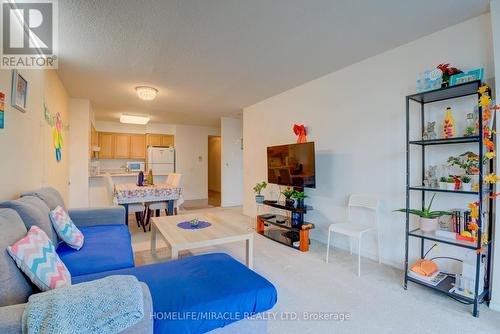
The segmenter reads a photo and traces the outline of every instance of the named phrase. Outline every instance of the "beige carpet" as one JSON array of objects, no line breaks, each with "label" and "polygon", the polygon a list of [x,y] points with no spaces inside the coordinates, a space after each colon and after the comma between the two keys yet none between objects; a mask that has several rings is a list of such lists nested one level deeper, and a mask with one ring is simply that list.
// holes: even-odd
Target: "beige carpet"
[{"label": "beige carpet", "polygon": [[[272,282],[278,290],[278,303],[271,311],[277,316],[277,320],[269,319],[269,333],[310,333],[361,334],[382,333],[386,334],[437,333],[500,333],[500,313],[492,311],[482,304],[480,308],[480,318],[472,318],[471,307],[460,304],[435,292],[410,283],[407,291],[402,288],[403,274],[401,270],[366,259],[362,259],[362,270],[361,277],[357,277],[357,258],[335,248],[329,264],[325,263],[326,246],[313,240],[310,252],[303,253],[256,235],[254,247],[254,270]],[[144,233],[132,224],[131,229],[134,249],[137,253],[136,257],[140,263],[169,259],[169,250],[164,248],[157,259],[149,258],[149,233]],[[221,208],[201,210],[219,214],[223,218],[251,229],[253,225],[252,219],[242,215],[240,208],[225,209]],[[235,243],[222,247],[201,249],[192,252],[196,254],[204,252],[227,252],[240,261],[244,262],[244,243]],[[314,312],[329,314],[344,312],[349,314],[350,319],[345,321],[319,321],[305,320],[304,315],[319,314]],[[288,313],[284,312],[294,312],[301,320],[280,320]],[[165,247],[164,243],[159,243],[159,247]]]}]

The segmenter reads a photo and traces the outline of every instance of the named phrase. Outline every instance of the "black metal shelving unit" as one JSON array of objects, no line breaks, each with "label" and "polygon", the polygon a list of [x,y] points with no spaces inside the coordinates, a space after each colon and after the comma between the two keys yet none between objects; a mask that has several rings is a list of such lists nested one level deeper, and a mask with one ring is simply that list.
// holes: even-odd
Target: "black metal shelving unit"
[{"label": "black metal shelving unit", "polygon": [[[484,301],[488,301],[490,296],[489,290],[491,253],[492,244],[491,239],[487,240],[485,247],[483,248],[482,240],[484,228],[484,223],[488,223],[488,238],[491,238],[494,209],[492,199],[488,199],[486,211],[483,205],[483,199],[494,191],[491,184],[486,190],[483,186],[484,164],[480,162],[484,159],[483,129],[480,125],[478,136],[464,137],[458,137],[447,139],[419,140],[410,140],[410,102],[420,104],[420,125],[422,133],[425,127],[425,104],[469,96],[479,98],[478,88],[483,84],[479,81],[471,82],[406,96],[406,225],[405,256],[405,269],[404,288],[407,289],[407,282],[410,281],[442,293],[462,303],[473,305],[473,317],[479,317],[478,305]],[[408,209],[410,209],[410,195],[417,192],[421,194],[422,209],[425,208],[426,192],[437,192],[452,193],[458,195],[465,195],[469,198],[476,196],[479,203],[478,239],[476,243],[462,240],[456,240],[440,237],[432,233],[426,233],[418,229],[410,230],[410,215]],[[413,278],[408,275],[408,267],[409,245],[410,239],[420,240],[421,259],[425,253],[425,241],[427,240],[476,251],[475,286],[474,299],[449,292],[455,282],[455,278],[452,274],[435,287]],[[436,145],[457,145],[466,143],[476,143],[478,146],[480,166],[479,181],[479,191],[460,191],[431,188],[423,186],[425,166],[426,147]],[[421,146],[421,185],[411,185],[410,180],[411,145]],[[484,290],[479,293],[480,269],[482,257],[486,257],[486,261]],[[479,106],[479,122],[481,122],[483,114],[482,108]],[[493,161],[490,160],[488,168],[493,171]],[[484,222],[484,212],[489,212]]]}]

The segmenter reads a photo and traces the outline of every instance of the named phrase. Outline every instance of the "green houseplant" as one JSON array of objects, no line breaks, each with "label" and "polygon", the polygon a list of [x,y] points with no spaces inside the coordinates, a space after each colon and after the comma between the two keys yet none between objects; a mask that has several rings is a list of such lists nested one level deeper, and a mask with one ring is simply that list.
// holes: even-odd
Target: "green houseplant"
[{"label": "green houseplant", "polygon": [[293,197],[296,201],[296,207],[299,208],[304,208],[304,199],[308,197],[307,196],[304,191],[294,191],[292,195],[292,199]]},{"label": "green houseplant", "polygon": [[267,187],[267,183],[264,181],[261,182],[256,184],[253,188],[253,189],[256,194],[255,198],[257,203],[263,203],[264,201],[264,197],[265,196],[261,195],[261,191]]},{"label": "green houseplant", "polygon": [[445,177],[441,177],[439,181],[439,188],[445,190],[447,189],[447,178]]},{"label": "green houseplant", "polygon": [[460,177],[462,184],[462,190],[465,191],[471,191],[472,187],[471,186],[471,180],[472,180],[471,176],[468,175],[464,175]]},{"label": "green houseplant", "polygon": [[[438,229],[438,218],[447,215],[451,215],[451,213],[447,211],[431,211],[431,207],[436,194],[435,193],[432,197],[428,207],[423,210],[409,209],[409,213],[418,216],[419,218],[420,229],[424,232],[432,232]],[[406,209],[398,209],[397,212],[402,212],[406,213]]]},{"label": "green houseplant", "polygon": [[292,188],[288,187],[286,189],[282,191],[282,193],[285,197],[285,203],[287,206],[291,206],[293,205],[295,201],[292,198],[293,195],[295,191]]}]

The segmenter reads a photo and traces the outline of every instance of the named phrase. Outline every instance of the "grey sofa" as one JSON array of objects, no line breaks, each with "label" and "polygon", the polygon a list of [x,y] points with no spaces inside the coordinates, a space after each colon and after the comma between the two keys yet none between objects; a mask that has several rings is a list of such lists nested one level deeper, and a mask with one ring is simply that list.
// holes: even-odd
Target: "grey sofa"
[{"label": "grey sofa", "polygon": [[[58,205],[65,206],[56,190],[45,188],[37,192],[28,194],[23,194],[23,198],[17,201],[11,201],[0,203],[0,220],[0,333],[7,334],[22,333],[21,320],[25,305],[30,295],[39,291],[21,271],[6,251],[7,247],[26,235],[28,226],[36,225],[43,229],[51,238],[57,238],[53,233],[51,225],[46,225],[47,221],[40,217],[48,217],[48,211]],[[71,217],[77,226],[82,227],[101,225],[125,224],[124,213],[124,208],[105,208],[101,209],[85,209],[69,210]],[[152,310],[152,299],[148,286],[141,282],[144,299],[144,317],[140,322],[124,331],[122,333],[153,333],[153,321],[150,317]]]}]

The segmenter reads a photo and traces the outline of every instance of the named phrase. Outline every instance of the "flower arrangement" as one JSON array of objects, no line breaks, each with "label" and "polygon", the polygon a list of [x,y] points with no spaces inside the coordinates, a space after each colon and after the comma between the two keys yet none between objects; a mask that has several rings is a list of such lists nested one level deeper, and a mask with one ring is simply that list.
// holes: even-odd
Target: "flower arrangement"
[{"label": "flower arrangement", "polygon": [[477,174],[479,171],[479,156],[472,152],[466,152],[456,157],[454,156],[449,157],[447,161],[449,165],[458,167],[464,170],[466,174],[471,175]]},{"label": "flower arrangement", "polygon": [[[489,94],[489,89],[487,85],[483,85],[478,90],[480,97],[478,103],[482,110],[483,143],[488,151],[484,155],[483,163],[485,163],[492,159],[496,156],[495,145],[491,138],[493,134],[496,134],[494,130],[490,128],[492,116],[492,111],[500,109],[500,107],[494,104]],[[471,211],[470,216],[472,220],[468,225],[468,229],[475,232],[474,236],[477,238],[479,227],[478,223],[479,219],[479,208],[480,204],[477,200],[476,202],[469,203],[468,207]],[[483,182],[487,184],[496,184],[500,179],[495,173],[491,172],[483,177]],[[489,198],[495,198],[500,195],[500,193],[494,193],[484,199],[485,201]],[[482,243],[484,244],[488,239],[487,233],[483,233]]]},{"label": "flower arrangement", "polygon": [[437,66],[438,69],[442,71],[442,87],[444,87],[448,86],[449,82],[451,76],[457,74],[462,73],[464,72],[454,67],[450,67],[450,64],[446,63],[442,63]]}]

